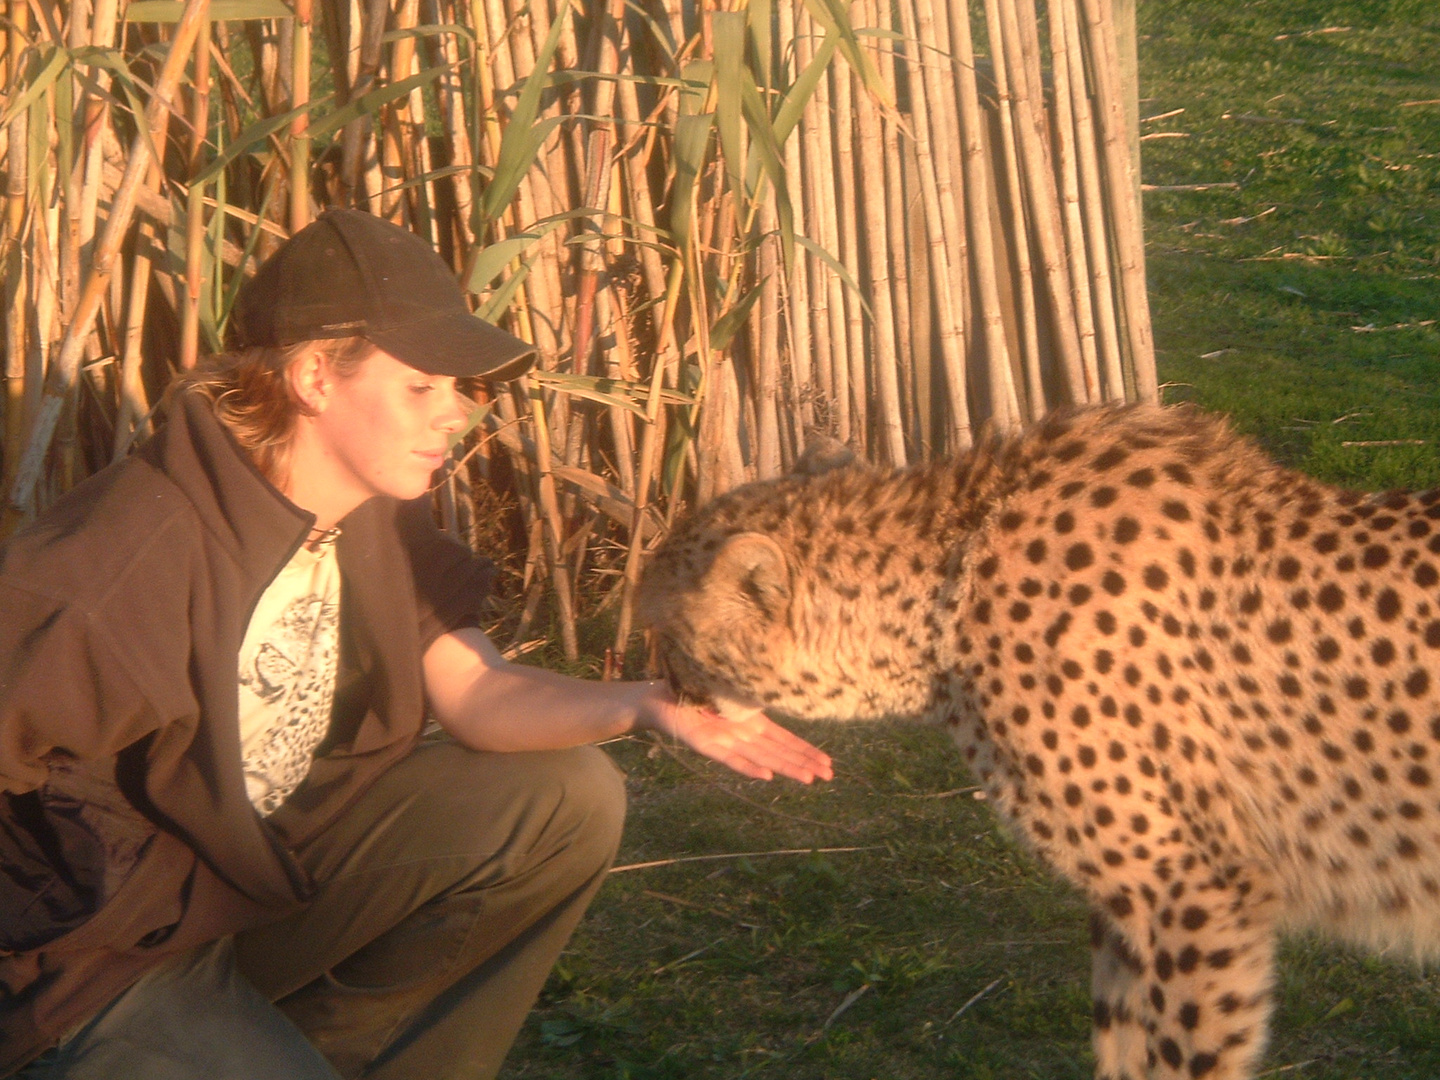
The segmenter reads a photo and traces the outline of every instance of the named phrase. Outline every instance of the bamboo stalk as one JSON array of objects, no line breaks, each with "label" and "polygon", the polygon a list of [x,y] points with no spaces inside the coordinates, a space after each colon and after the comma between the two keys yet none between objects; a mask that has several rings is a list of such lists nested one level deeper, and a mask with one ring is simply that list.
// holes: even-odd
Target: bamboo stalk
[{"label": "bamboo stalk", "polygon": [[[666,273],[662,258],[654,243],[658,236],[655,214],[655,200],[651,193],[646,167],[655,143],[643,138],[647,129],[643,127],[635,81],[624,79],[616,88],[623,134],[626,145],[621,154],[630,212],[642,227],[632,246],[641,266],[649,298],[658,301],[664,294]],[[627,32],[626,43],[628,48],[629,37]]]},{"label": "bamboo stalk", "polygon": [[562,552],[564,532],[551,463],[553,459],[543,393],[526,376],[517,381],[529,398],[532,412],[537,472],[537,500],[541,510],[546,557],[557,605],[563,651],[567,660],[578,660],[579,652],[570,572]]},{"label": "bamboo stalk", "polygon": [[[448,179],[455,203],[456,266],[463,267],[475,242],[473,214],[473,195],[469,172],[475,160],[465,106],[465,88],[462,80],[458,33],[437,34],[436,45],[445,68],[437,88],[438,101],[450,149],[450,165],[467,170],[465,174],[458,174]],[[458,23],[458,12],[448,5],[444,9],[438,0],[428,0],[432,17],[438,25],[448,18],[451,23]]]},{"label": "bamboo stalk", "polygon": [[[309,182],[310,142],[308,135],[308,114],[302,112],[290,124],[290,197],[289,227],[292,235],[306,226],[311,220],[310,186]],[[294,36],[290,84],[291,92],[291,108],[298,108],[309,103],[310,96],[312,0],[292,0],[294,13]],[[208,48],[204,48],[206,75],[208,92]]]},{"label": "bamboo stalk", "polygon": [[[819,204],[821,233],[820,244],[833,257],[839,258],[841,248],[839,214],[835,198],[831,196],[836,166],[832,117],[835,105],[830,90],[832,78],[848,78],[848,73],[838,71],[833,63],[829,71],[819,79],[815,96],[814,129],[817,146],[813,159],[807,159],[808,184]],[[827,266],[818,269],[826,286],[823,297],[817,293],[828,328],[830,343],[830,405],[834,418],[832,425],[837,438],[849,444],[854,428],[851,405],[849,357],[849,328],[845,305],[845,288],[839,276]]]},{"label": "bamboo stalk", "polygon": [[[890,266],[890,256],[886,226],[885,157],[880,113],[869,93],[862,90],[856,97],[855,121],[861,173],[871,181],[856,192],[857,212],[863,223],[863,238],[872,311],[870,360],[876,392],[877,441],[890,465],[903,468],[907,463],[903,422],[901,417],[895,315]],[[851,7],[852,16],[858,15],[857,25],[872,25],[874,8],[864,0],[856,0]]]},{"label": "bamboo stalk", "polygon": [[[964,185],[967,225],[987,355],[999,354],[994,362],[1009,370],[1012,365],[1008,342],[1004,330],[996,264],[996,250],[991,225],[990,208],[992,199],[989,163],[986,159],[975,71],[975,61],[968,9],[962,6],[952,9],[950,27],[955,69],[961,139],[963,144]],[[967,428],[965,441],[960,445],[962,449],[969,445]]]},{"label": "bamboo stalk", "polygon": [[[795,322],[807,321],[814,345],[812,354],[797,352],[801,364],[807,355],[814,355],[814,380],[823,403],[827,433],[839,434],[834,370],[838,349],[832,338],[832,323],[839,315],[832,315],[827,300],[838,303],[838,292],[831,298],[832,275],[817,256],[806,252],[804,258],[810,309],[796,311]],[[804,181],[800,186],[803,229],[829,251],[836,250],[827,225],[825,209],[833,210],[833,203],[822,194],[821,177],[828,174],[829,160],[821,139],[822,130],[827,123],[822,94],[827,80],[822,76],[815,93],[802,111],[799,126],[799,153]],[[815,57],[812,42],[813,20],[802,9],[799,13],[795,43],[797,69],[804,70]],[[797,347],[801,335],[796,331]]]},{"label": "bamboo stalk", "polygon": [[[893,289],[899,408],[903,430],[908,419],[909,430],[904,431],[908,455],[912,449],[923,455],[923,441],[920,436],[917,413],[913,400],[915,351],[912,330],[910,260],[908,221],[914,208],[907,204],[907,196],[914,197],[906,188],[898,126],[893,116],[886,113],[882,127],[882,152],[884,184],[884,218],[887,246],[891,254],[890,272]],[[893,41],[886,45],[877,44],[877,64],[889,102],[899,101],[897,76],[898,52]],[[876,26],[888,30],[893,28],[882,24],[894,20],[887,4],[885,17],[880,16],[878,6],[873,4]]]},{"label": "bamboo stalk", "polygon": [[[1046,152],[1038,99],[1033,103],[1026,69],[1033,65],[1038,73],[1039,41],[1022,33],[1017,8],[1023,3],[1034,0],[1013,0],[997,4],[1005,64],[1009,69],[1011,92],[1019,141],[1019,159],[1030,211],[1031,232],[1040,258],[1042,275],[1050,310],[1051,342],[1070,401],[1080,405],[1092,399],[1094,388],[1086,386],[1066,265],[1055,176]],[[996,57],[997,71],[1002,62]]]},{"label": "bamboo stalk", "polygon": [[[945,424],[936,425],[937,392],[943,394],[946,375],[937,351],[935,330],[937,290],[949,284],[935,281],[929,263],[929,243],[918,154],[914,137],[901,142],[900,151],[904,189],[908,194],[906,211],[901,219],[905,222],[911,291],[910,310],[910,338],[913,356],[911,394],[915,431],[915,456],[920,460],[928,460],[942,452],[947,443]],[[913,97],[922,97],[924,92],[913,79]],[[969,330],[972,322],[966,305],[965,330]],[[905,6],[897,5],[903,19]]]},{"label": "bamboo stalk", "polygon": [[[595,340],[594,334],[596,297],[603,268],[603,254],[600,239],[603,234],[601,224],[587,219],[586,228],[590,235],[580,252],[580,277],[576,311],[573,362],[576,374],[587,371]],[[597,81],[593,116],[610,117],[614,113],[615,77],[619,70],[619,37],[624,17],[624,0],[608,0],[604,14],[597,18],[595,33],[598,38],[598,70],[601,76]],[[592,121],[585,156],[585,188],[582,206],[594,209],[608,207],[612,148],[615,142],[615,124],[613,118],[607,122]]]},{"label": "bamboo stalk", "polygon": [[1079,0],[1083,4],[1085,37],[1093,60],[1091,66],[1108,183],[1105,188],[1116,236],[1116,255],[1120,270],[1120,296],[1128,349],[1138,400],[1150,403],[1158,402],[1154,349],[1143,263],[1143,238],[1133,195],[1134,180],[1124,118],[1124,107],[1116,73],[1118,65],[1109,0]]},{"label": "bamboo stalk", "polygon": [[[78,240],[82,261],[88,258],[94,237],[100,192],[103,182],[104,143],[102,133],[106,129],[109,113],[106,99],[112,80],[111,71],[103,65],[92,65],[88,74],[95,84],[95,91],[86,93],[83,107],[85,156],[84,175],[78,213]],[[98,48],[109,49],[115,46],[118,13],[118,0],[97,0],[90,42]]]},{"label": "bamboo stalk", "polygon": [[[559,236],[553,233],[537,244],[538,261],[526,283],[530,285],[532,319],[541,356],[559,357],[564,350],[563,316],[565,311],[561,254],[557,247]],[[541,170],[532,168],[519,187],[527,193],[531,211],[527,217],[522,209],[519,224],[526,225],[535,220],[551,217],[564,207],[556,201],[551,184],[543,182],[545,171],[564,163],[553,158],[557,138],[552,132],[541,155],[546,167]],[[517,9],[512,17],[521,27],[508,36],[514,71],[529,74],[535,70],[536,43],[544,41],[544,33],[536,23],[536,6],[521,7],[521,0],[515,0]],[[558,115],[558,107],[552,103],[540,116],[547,117]]]},{"label": "bamboo stalk", "polygon": [[1121,364],[1121,347],[1117,322],[1115,290],[1110,268],[1109,235],[1106,224],[1105,201],[1096,147],[1096,131],[1086,84],[1085,68],[1077,24],[1077,4],[1069,2],[1056,4],[1057,13],[1063,21],[1067,66],[1072,76],[1070,85],[1080,197],[1084,215],[1086,254],[1090,277],[1090,287],[1096,318],[1096,349],[1103,377],[1103,392],[1106,400],[1122,401],[1126,397]]},{"label": "bamboo stalk", "polygon": [[[812,402],[812,357],[817,356],[817,347],[811,332],[811,289],[810,256],[798,252],[791,271],[781,284],[793,399],[790,417],[790,438],[781,448],[793,444],[803,449],[805,435],[814,425]],[[804,192],[802,145],[804,138],[802,114],[801,132],[792,134],[783,147],[786,182],[800,219],[799,227],[803,230],[809,220]],[[796,6],[782,3],[777,7],[781,42],[791,43],[790,58],[796,74],[803,70],[796,27]]]},{"label": "bamboo stalk", "polygon": [[[1091,390],[1091,400],[1103,400],[1105,396],[1098,365],[1095,320],[1091,299],[1089,262],[1085,241],[1075,143],[1076,133],[1073,114],[1070,64],[1065,15],[1061,8],[1068,6],[1068,0],[1051,0],[1049,22],[1055,116],[1052,128],[1056,170],[1058,174],[1072,298],[1086,383]],[[1083,80],[1083,71],[1076,74]]]},{"label": "bamboo stalk", "polygon": [[[852,75],[848,67],[831,67],[834,76],[835,198],[839,226],[840,260],[853,282],[860,282],[858,230],[859,226],[855,172]],[[846,361],[852,420],[849,440],[863,455],[870,442],[868,398],[865,357],[863,308],[853,289],[846,288],[843,294],[846,329]]]},{"label": "bamboo stalk", "polygon": [[[24,443],[25,427],[25,358],[27,353],[28,253],[22,239],[27,213],[27,185],[30,169],[28,159],[28,110],[19,110],[8,125],[7,168],[4,240],[0,253],[4,257],[5,345],[4,459],[3,464],[4,490],[9,491],[14,483]],[[9,0],[8,70],[10,95],[18,92],[24,72],[23,57],[30,13],[26,0]],[[15,515],[8,513],[0,515],[0,536],[8,532]]]},{"label": "bamboo stalk", "polygon": [[125,456],[134,442],[149,433],[149,406],[142,376],[144,319],[151,275],[151,261],[144,251],[149,245],[143,241],[154,242],[153,227],[143,218],[140,225],[142,239],[132,259],[131,279],[122,347],[122,359],[119,386],[120,391],[111,459],[117,460]]},{"label": "bamboo stalk", "polygon": [[[62,193],[57,201],[62,200],[68,212],[64,216],[56,215],[59,262],[58,285],[62,320],[67,316],[78,295],[81,275],[77,209],[80,203],[83,174],[83,119],[85,95],[81,88],[78,70],[73,67],[52,84],[53,105],[50,110],[54,131],[50,144],[50,158]],[[90,0],[71,0],[68,12],[58,13],[64,25],[65,38],[63,44],[74,51],[88,45],[92,17]],[[76,134],[81,136],[82,152],[78,161],[75,156]]]},{"label": "bamboo stalk", "polygon": [[210,23],[207,17],[201,28],[194,52],[194,68],[191,92],[191,123],[190,175],[192,179],[187,195],[185,288],[181,327],[180,362],[182,370],[194,369],[198,356],[199,334],[199,309],[203,284],[203,248],[206,226],[204,202],[204,186],[193,179],[205,167],[205,147],[208,131],[210,80]]},{"label": "bamboo stalk", "polygon": [[912,95],[915,144],[926,229],[929,265],[939,323],[939,342],[952,425],[952,434],[956,449],[967,449],[972,443],[970,408],[965,363],[963,331],[966,320],[958,284],[968,267],[956,261],[946,237],[960,226],[947,159],[935,151],[936,143],[952,137],[954,133],[936,129],[945,122],[941,103],[948,93],[939,64],[934,6],[931,0],[918,0],[912,9],[908,3],[899,4],[905,38],[916,43],[915,71],[911,78],[921,86]]},{"label": "bamboo stalk", "polygon": [[[1015,296],[1020,338],[1019,343],[1027,393],[1032,400],[1044,398],[1039,352],[1038,316],[1035,301],[1035,287],[1030,248],[1031,223],[1022,183],[1015,119],[1015,107],[1009,74],[1003,53],[1003,34],[999,6],[1009,0],[985,0],[985,12],[993,75],[999,104],[1000,150],[1011,213],[1009,230],[1010,251],[1015,267]],[[1003,429],[1013,423],[1008,416],[996,415]],[[998,390],[992,383],[992,394]]]},{"label": "bamboo stalk", "polygon": [[[607,355],[607,375],[612,378],[633,382],[638,376],[630,338],[629,317],[622,290],[610,288],[601,292],[598,298],[602,323],[614,337],[616,347]],[[615,450],[614,471],[622,491],[631,498],[635,497],[636,476],[634,466],[636,451],[632,413],[617,405],[606,409]]]},{"label": "bamboo stalk", "polygon": [[[655,477],[661,431],[660,422],[662,415],[661,393],[664,383],[664,366],[657,362],[652,369],[646,407],[646,424],[642,433],[632,521],[623,572],[623,587],[614,648],[614,652],[623,659],[628,643],[633,623],[634,594],[640,580],[644,542],[644,522]],[[665,290],[660,325],[661,340],[657,349],[657,356],[674,349],[675,320],[684,280],[684,264],[676,259],[670,267]]]},{"label": "bamboo stalk", "polygon": [[[348,99],[360,97],[373,88],[380,67],[385,16],[387,12],[386,0],[352,0],[347,59],[354,57],[354,73],[351,78]],[[377,175],[372,161],[374,133],[373,117],[364,114],[345,125],[342,136],[341,199],[345,205],[358,205],[357,195],[362,189],[362,179],[370,212],[379,214]]]},{"label": "bamboo stalk", "polygon": [[773,198],[766,198],[759,208],[759,233],[765,237],[757,254],[757,271],[761,292],[758,304],[752,311],[750,342],[755,364],[754,408],[757,417],[755,461],[757,479],[770,479],[780,474],[781,466],[779,361],[780,357],[780,261],[777,255],[778,239],[774,234],[778,226]]},{"label": "bamboo stalk", "polygon": [[[136,193],[148,170],[154,148],[141,132],[134,140],[125,176],[112,201],[111,210],[97,248],[93,266],[46,382],[43,400],[10,494],[11,505],[21,510],[27,506],[34,491],[64,403],[73,388],[83,350],[136,205]],[[208,20],[209,0],[187,0],[146,112],[146,125],[152,138],[163,141],[167,129],[173,96],[202,25]]]},{"label": "bamboo stalk", "polygon": [[[400,118],[406,146],[405,160],[412,204],[412,229],[434,246],[439,242],[435,217],[438,207],[436,198],[433,162],[427,130],[423,91],[417,85],[403,100],[404,108]],[[396,78],[408,77],[419,72],[419,53],[412,48],[409,70]],[[416,16],[418,25],[418,3]]]}]

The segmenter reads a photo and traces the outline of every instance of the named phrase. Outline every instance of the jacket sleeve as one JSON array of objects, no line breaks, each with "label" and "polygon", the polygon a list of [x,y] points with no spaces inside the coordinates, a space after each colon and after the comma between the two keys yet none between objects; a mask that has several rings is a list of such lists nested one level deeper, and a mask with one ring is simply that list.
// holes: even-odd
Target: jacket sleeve
[{"label": "jacket sleeve", "polygon": [[480,625],[482,604],[490,593],[494,575],[494,564],[441,532],[434,523],[428,497],[402,504],[397,519],[401,539],[408,552],[413,573],[420,626],[420,642],[422,653],[439,637],[460,628]]},{"label": "jacket sleeve", "polygon": [[156,728],[156,710],[115,654],[107,634],[86,614],[57,599],[10,582],[0,581],[0,792],[22,794],[45,784],[49,770],[45,758],[55,754],[82,760],[111,756]]}]

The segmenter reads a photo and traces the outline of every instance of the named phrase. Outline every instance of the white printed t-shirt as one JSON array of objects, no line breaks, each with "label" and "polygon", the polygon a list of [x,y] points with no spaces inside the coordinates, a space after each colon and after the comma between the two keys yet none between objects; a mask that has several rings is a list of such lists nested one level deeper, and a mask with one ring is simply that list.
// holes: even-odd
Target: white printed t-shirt
[{"label": "white printed t-shirt", "polygon": [[333,542],[326,542],[313,552],[303,545],[262,594],[252,616],[239,655],[239,707],[241,748],[247,795],[261,815],[276,810],[305,777],[329,723],[338,667],[340,578]]}]

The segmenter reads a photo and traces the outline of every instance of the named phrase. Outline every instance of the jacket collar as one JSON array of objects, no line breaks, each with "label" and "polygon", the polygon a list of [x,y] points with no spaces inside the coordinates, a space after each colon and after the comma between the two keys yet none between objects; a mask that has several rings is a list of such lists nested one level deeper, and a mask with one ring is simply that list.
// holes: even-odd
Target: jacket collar
[{"label": "jacket collar", "polygon": [[292,503],[261,473],[247,453],[214,414],[212,405],[203,394],[192,391],[179,393],[171,404],[165,427],[141,451],[178,486],[195,509],[202,525],[248,576],[266,582],[293,553],[316,522],[314,515]]}]

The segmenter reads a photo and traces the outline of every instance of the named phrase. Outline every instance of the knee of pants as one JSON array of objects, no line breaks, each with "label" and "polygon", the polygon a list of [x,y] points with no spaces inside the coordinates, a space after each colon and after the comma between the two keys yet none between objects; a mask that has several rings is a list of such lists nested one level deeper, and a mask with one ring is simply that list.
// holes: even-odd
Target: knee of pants
[{"label": "knee of pants", "polygon": [[[444,801],[448,831],[458,839],[473,822],[478,853],[508,850],[501,866],[562,853],[566,876],[582,882],[607,865],[618,848],[625,818],[626,802],[624,776],[603,751],[591,745],[561,750],[478,755],[452,744],[439,760],[444,767],[425,774],[433,792]],[[505,821],[488,820],[466,796],[469,791]]]},{"label": "knee of pants", "polygon": [[624,823],[627,802],[624,776],[604,751],[592,746],[583,746],[549,755],[548,781],[557,787],[554,826],[573,831],[569,847],[577,849],[576,854],[592,856],[597,866],[608,864],[618,848]]}]

